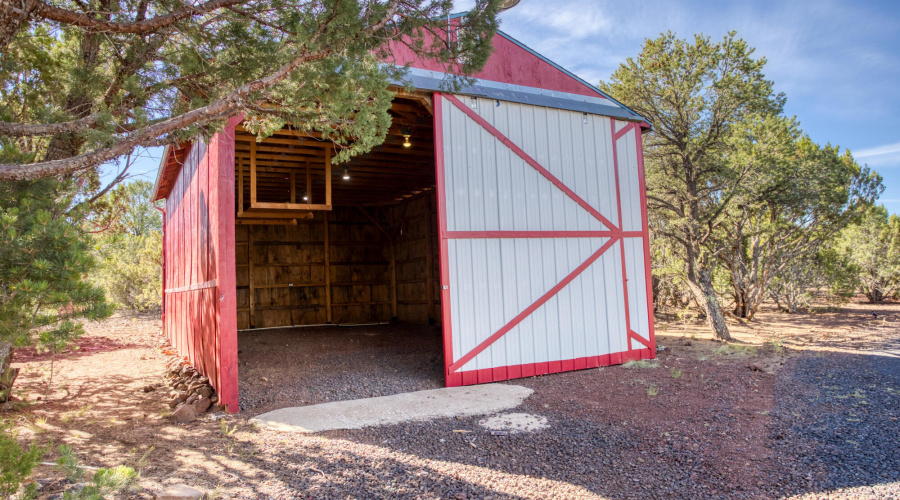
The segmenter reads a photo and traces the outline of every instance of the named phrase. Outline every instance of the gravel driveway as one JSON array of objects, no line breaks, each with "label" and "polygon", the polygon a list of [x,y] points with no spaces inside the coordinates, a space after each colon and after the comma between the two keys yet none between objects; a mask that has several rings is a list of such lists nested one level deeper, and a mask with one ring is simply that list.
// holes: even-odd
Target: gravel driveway
[{"label": "gravel driveway", "polygon": [[775,419],[772,436],[775,448],[785,463],[794,463],[784,493],[832,492],[831,497],[850,498],[900,498],[900,375],[900,358],[885,352],[881,355],[834,353],[817,356],[808,355],[792,359],[782,372],[775,389],[776,406],[772,414]]}]

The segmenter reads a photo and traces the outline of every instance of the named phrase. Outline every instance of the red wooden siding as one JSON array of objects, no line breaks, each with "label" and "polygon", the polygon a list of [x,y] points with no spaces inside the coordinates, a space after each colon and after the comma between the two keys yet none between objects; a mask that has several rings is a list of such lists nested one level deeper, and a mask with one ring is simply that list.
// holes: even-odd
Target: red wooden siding
[{"label": "red wooden siding", "polygon": [[199,141],[192,145],[172,183],[172,188],[166,199],[165,280],[165,332],[177,351],[210,380],[223,404],[232,412],[238,411],[237,348],[234,237],[234,127],[238,120],[233,118],[222,133],[217,134],[207,143]]},{"label": "red wooden siding", "polygon": [[[505,37],[499,32],[493,39],[494,51],[482,70],[470,76],[480,79],[594,97],[606,97]],[[446,66],[439,62],[417,56],[408,46],[396,41],[390,43],[390,49],[394,59],[390,62],[401,66],[407,64],[415,68],[441,72],[447,72]]]}]

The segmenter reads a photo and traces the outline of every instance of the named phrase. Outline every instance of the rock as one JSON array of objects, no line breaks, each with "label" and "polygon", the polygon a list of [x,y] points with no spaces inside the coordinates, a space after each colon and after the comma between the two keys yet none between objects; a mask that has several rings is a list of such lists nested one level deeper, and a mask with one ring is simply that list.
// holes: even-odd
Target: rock
[{"label": "rock", "polygon": [[172,414],[172,418],[175,423],[188,423],[196,419],[198,415],[194,407],[188,404],[184,404],[175,410]]},{"label": "rock", "polygon": [[184,484],[177,484],[172,486],[168,486],[157,495],[157,500],[199,500],[204,496],[204,492],[202,491]]},{"label": "rock", "polygon": [[204,397],[208,398],[212,398],[213,394],[214,396],[214,391],[209,385],[201,387],[198,390],[198,394]]},{"label": "rock", "polygon": [[189,396],[186,392],[177,392],[173,398],[169,402],[169,406],[174,409],[179,404],[187,400]]},{"label": "rock", "polygon": [[217,404],[219,400],[218,396],[216,395],[214,395],[210,397],[210,399],[213,404]]},{"label": "rock", "polygon": [[175,385],[175,389],[178,390],[182,391],[187,389],[187,385],[183,383],[177,383],[179,384]]},{"label": "rock", "polygon": [[200,397],[196,394],[191,394],[185,401],[186,404],[191,404],[195,402]]},{"label": "rock", "polygon": [[209,398],[200,396],[196,401],[190,404],[195,410],[197,414],[204,413],[212,404]]},{"label": "rock", "polygon": [[156,387],[153,385],[148,385],[142,388],[143,392],[146,393],[152,392],[156,390]]}]

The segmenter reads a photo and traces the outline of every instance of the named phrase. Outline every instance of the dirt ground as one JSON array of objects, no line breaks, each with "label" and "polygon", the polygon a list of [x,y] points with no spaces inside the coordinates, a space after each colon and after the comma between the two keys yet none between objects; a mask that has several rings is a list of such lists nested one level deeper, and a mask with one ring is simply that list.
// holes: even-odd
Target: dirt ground
[{"label": "dirt ground", "polygon": [[[241,414],[225,418],[206,417],[184,426],[171,423],[164,391],[143,392],[144,386],[161,382],[166,360],[158,318],[121,316],[91,326],[75,348],[55,358],[52,389],[48,391],[51,358],[26,351],[17,351],[15,364],[22,368],[15,395],[22,401],[2,411],[0,418],[16,422],[22,439],[43,444],[69,443],[87,466],[131,465],[140,471],[140,484],[124,497],[151,498],[165,484],[187,483],[220,498],[809,498],[900,498],[900,304],[871,305],[851,302],[839,312],[793,315],[764,310],[753,323],[730,324],[736,341],[727,345],[712,341],[703,324],[658,318],[657,343],[667,348],[649,366],[610,367],[510,381],[536,391],[515,412],[529,414],[547,424],[543,430],[495,435],[480,426],[481,417],[448,419],[350,431],[331,431],[314,435],[286,434],[254,427],[247,419],[269,409],[440,387],[442,363],[438,330],[419,327],[285,330],[245,333],[240,339]],[[57,478],[61,473],[42,465],[34,478]],[[44,499],[55,492],[49,487],[40,493]]]}]

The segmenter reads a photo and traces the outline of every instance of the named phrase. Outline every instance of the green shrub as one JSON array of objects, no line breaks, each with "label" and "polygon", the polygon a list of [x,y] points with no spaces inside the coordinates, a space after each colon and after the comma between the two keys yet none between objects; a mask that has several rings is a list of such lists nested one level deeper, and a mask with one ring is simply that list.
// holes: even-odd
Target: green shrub
[{"label": "green shrub", "polygon": [[[44,449],[34,446],[29,446],[27,450],[23,449],[18,443],[12,425],[6,422],[0,421],[0,497],[9,499],[18,491],[21,484],[30,477],[33,469],[44,454]],[[34,494],[34,486],[32,485],[26,489],[26,497]]]}]

